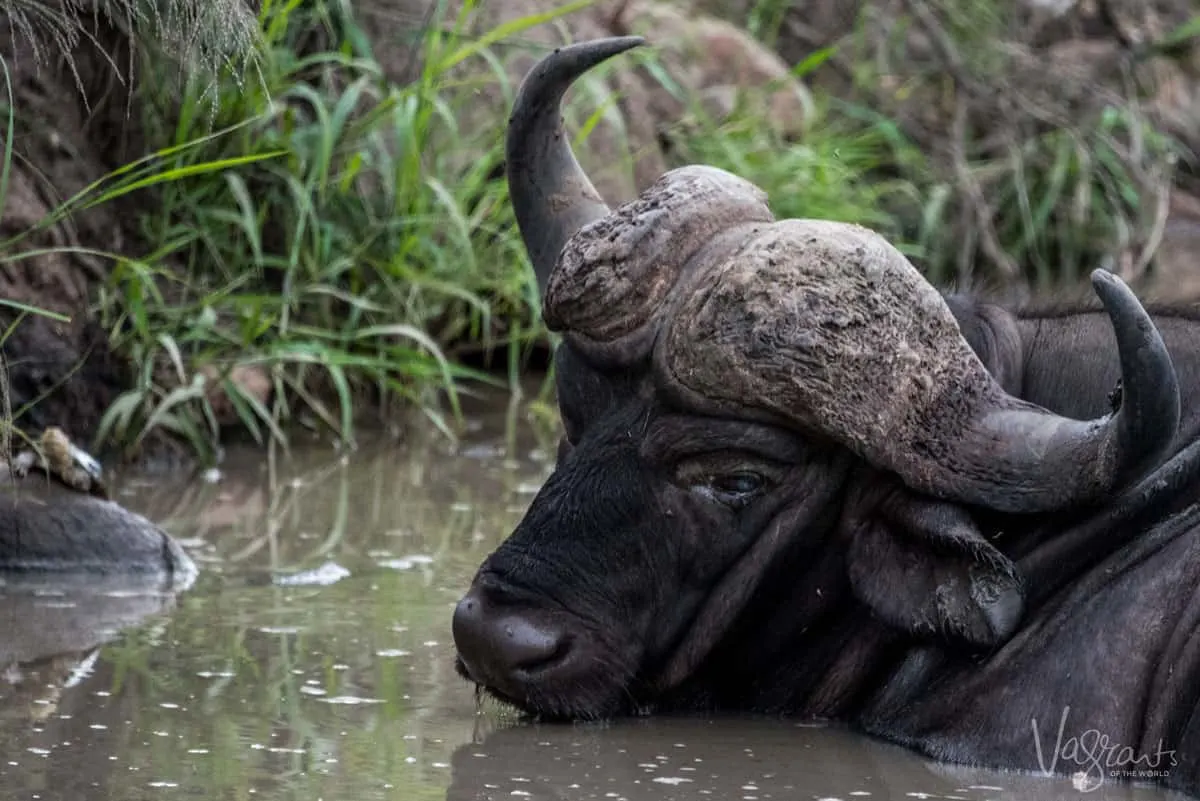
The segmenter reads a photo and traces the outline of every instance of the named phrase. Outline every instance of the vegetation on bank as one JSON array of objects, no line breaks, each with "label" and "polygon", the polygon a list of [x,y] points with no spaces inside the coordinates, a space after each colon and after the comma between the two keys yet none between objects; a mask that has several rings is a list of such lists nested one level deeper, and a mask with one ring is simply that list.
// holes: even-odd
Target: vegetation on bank
[{"label": "vegetation on bank", "polygon": [[[586,0],[470,38],[459,33],[473,2],[455,19],[434,13],[421,28],[419,70],[408,84],[387,81],[367,35],[344,3],[265,0],[255,24],[261,36],[255,48],[238,39],[249,61],[183,77],[149,41],[135,63],[142,131],[157,150],[65,204],[48,224],[79,208],[137,191],[144,195],[138,222],[145,247],[135,253],[105,254],[111,265],[93,312],[133,367],[133,386],[109,409],[94,443],[134,451],[155,431],[177,434],[205,461],[229,434],[213,404],[212,385],[222,386],[231,403],[234,425],[260,442],[284,442],[298,423],[352,444],[364,411],[418,410],[450,436],[455,431],[459,394],[477,381],[514,386],[532,351],[547,339],[536,313],[539,298],[509,208],[502,167],[503,125],[469,129],[458,124],[463,81],[496,82],[510,102],[514,91],[491,49],[584,4]],[[962,279],[962,252],[977,248],[994,256],[996,275],[1011,282],[1015,271],[1042,282],[1086,274],[1115,232],[1132,229],[1154,208],[1142,171],[1163,163],[1172,146],[1133,106],[1114,106],[1083,128],[1043,131],[1013,144],[1003,162],[925,152],[878,110],[818,93],[817,115],[802,141],[785,141],[763,124],[761,110],[744,107],[720,122],[705,118],[698,101],[672,134],[675,160],[722,165],[765,187],[778,214],[858,221],[889,235],[934,280]],[[763,0],[749,22],[753,32],[769,42],[782,4]],[[271,383],[268,395],[249,392],[227,375],[238,368],[259,370]],[[834,53],[819,50],[794,68],[799,76],[820,70]],[[12,241],[0,248],[8,260],[22,257]],[[585,141],[594,117],[576,135]],[[637,55],[652,66],[653,52]]]}]

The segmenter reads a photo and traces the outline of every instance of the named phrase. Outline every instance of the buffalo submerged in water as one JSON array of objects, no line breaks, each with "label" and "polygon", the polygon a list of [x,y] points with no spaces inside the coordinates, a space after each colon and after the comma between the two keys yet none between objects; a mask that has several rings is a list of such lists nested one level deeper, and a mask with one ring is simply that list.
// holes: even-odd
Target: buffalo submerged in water
[{"label": "buffalo submerged in water", "polygon": [[[507,136],[508,178],[517,219],[544,297],[544,318],[563,338],[556,354],[557,393],[565,430],[557,465],[516,529],[485,561],[452,617],[459,672],[498,698],[545,719],[583,719],[671,712],[756,712],[833,719],[947,761],[1013,769],[1145,778],[1200,792],[1200,535],[1197,386],[1200,382],[1200,315],[1195,308],[1147,308],[1110,272],[1091,277],[1099,303],[1044,309],[1008,308],[968,296],[937,292],[885,239],[859,226],[816,220],[774,220],[761,189],[721,169],[692,165],[668,172],[636,199],[613,210],[601,200],[571,152],[559,118],[562,96],[580,74],[642,41],[628,36],[558,49],[533,68],[519,92]],[[1107,748],[1092,765],[1081,745],[1099,736]]]},{"label": "buffalo submerged in water", "polygon": [[56,576],[69,583],[91,576],[98,586],[107,582],[127,582],[128,588],[146,589],[156,582],[162,590],[181,591],[193,584],[199,569],[180,544],[160,527],[111,499],[100,464],[89,454],[76,446],[60,428],[46,428],[34,447],[21,450],[12,459],[0,459],[0,588],[41,576],[52,580]]}]

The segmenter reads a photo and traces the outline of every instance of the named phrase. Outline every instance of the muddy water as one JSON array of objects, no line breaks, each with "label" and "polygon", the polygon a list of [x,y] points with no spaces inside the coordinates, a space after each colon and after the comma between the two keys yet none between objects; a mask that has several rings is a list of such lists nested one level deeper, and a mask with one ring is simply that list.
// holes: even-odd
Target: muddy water
[{"label": "muddy water", "polygon": [[219,476],[169,480],[127,474],[118,483],[122,500],[160,522],[184,541],[204,570],[194,586],[174,600],[147,588],[74,586],[8,588],[0,596],[0,798],[50,801],[170,799],[250,799],[302,801],[545,799],[911,799],[1148,799],[1168,796],[1107,781],[1082,793],[1070,781],[935,766],[903,751],[833,730],[765,720],[645,720],[606,725],[555,726],[523,724],[492,703],[477,704],[474,692],[453,673],[450,611],[478,563],[514,524],[547,472],[552,443],[527,409],[507,416],[501,406],[454,448],[435,437],[418,437],[401,447],[380,441],[344,457],[323,448],[310,448],[270,463],[253,451],[232,451]]}]

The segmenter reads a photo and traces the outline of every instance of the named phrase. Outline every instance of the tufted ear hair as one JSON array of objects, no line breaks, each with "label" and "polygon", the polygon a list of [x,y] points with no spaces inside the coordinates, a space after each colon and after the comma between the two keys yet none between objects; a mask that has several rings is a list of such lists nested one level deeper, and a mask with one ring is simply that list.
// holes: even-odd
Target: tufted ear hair
[{"label": "tufted ear hair", "polygon": [[1014,634],[1024,611],[1024,586],[1015,564],[985,539],[964,507],[914,492],[896,479],[874,470],[864,470],[856,476],[839,532],[847,546],[847,573],[855,596],[886,623],[917,637],[977,648],[993,648]]}]

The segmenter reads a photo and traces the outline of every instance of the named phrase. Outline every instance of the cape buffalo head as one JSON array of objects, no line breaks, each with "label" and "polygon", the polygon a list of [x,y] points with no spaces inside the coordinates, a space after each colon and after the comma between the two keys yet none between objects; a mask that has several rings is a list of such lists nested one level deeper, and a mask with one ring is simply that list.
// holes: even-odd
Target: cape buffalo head
[{"label": "cape buffalo head", "polygon": [[484,562],[452,620],[461,673],[502,699],[547,717],[594,718],[653,708],[696,677],[715,648],[754,622],[755,609],[786,604],[788,629],[762,633],[783,638],[803,629],[830,603],[857,603],[900,635],[966,647],[989,647],[1013,634],[1022,614],[1023,588],[1015,565],[975,526],[972,509],[1022,515],[1094,503],[1156,463],[1179,426],[1179,395],[1172,363],[1149,317],[1123,283],[1105,271],[1092,279],[1116,330],[1122,368],[1122,395],[1113,414],[1090,422],[1067,419],[1005,393],[966,342],[941,295],[885,239],[859,226],[819,220],[775,220],[761,189],[721,169],[694,165],[670,171],[633,201],[612,210],[602,201],[577,163],[561,128],[560,102],[570,84],[588,69],[642,41],[628,36],[558,49],[533,68],[519,92],[507,134],[507,170],[517,220],[544,295],[544,318],[563,338],[555,357],[558,398],[566,433],[556,468],[511,536]]}]

